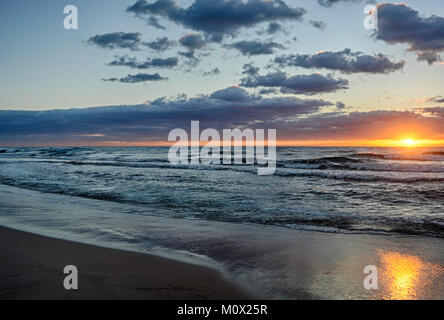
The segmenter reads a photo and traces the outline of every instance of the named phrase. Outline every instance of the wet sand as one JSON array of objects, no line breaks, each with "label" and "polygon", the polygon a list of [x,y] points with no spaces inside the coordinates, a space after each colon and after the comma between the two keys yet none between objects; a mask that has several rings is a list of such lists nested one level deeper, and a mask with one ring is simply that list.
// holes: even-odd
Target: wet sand
[{"label": "wet sand", "polygon": [[[0,299],[246,299],[251,297],[242,290],[226,281],[218,271],[208,268],[176,261],[151,255],[104,248],[45,237],[1,227],[0,228]],[[74,265],[78,268],[79,276],[79,290],[65,290],[63,284],[65,276],[62,271],[66,265]]]},{"label": "wet sand", "polygon": [[[233,284],[240,286],[257,297],[273,299],[444,299],[444,239],[412,235],[349,234],[296,230],[273,226],[209,221],[196,219],[183,219],[133,214],[138,208],[120,203],[43,193],[0,185],[0,225],[25,231],[29,234],[0,227],[0,298],[97,299],[230,299],[243,298],[248,296]],[[79,290],[74,293],[63,290],[63,267],[69,264],[77,265],[80,275]],[[377,266],[379,286],[377,290],[368,290],[363,285],[365,266]]]}]

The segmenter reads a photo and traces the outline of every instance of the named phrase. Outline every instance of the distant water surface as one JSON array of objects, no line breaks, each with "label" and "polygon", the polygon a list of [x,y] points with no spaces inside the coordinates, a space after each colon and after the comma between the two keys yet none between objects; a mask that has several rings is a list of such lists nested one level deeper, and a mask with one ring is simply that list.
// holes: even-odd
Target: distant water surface
[{"label": "distant water surface", "polygon": [[144,147],[40,148],[9,148],[0,148],[0,184],[49,193],[55,193],[135,205],[137,215],[145,215],[177,218],[274,225],[288,228],[340,233],[397,233],[444,237],[444,148],[371,148],[331,147],[317,148],[299,147],[277,148],[277,172],[272,176],[257,176],[255,165],[171,165],[167,159],[168,148]]}]

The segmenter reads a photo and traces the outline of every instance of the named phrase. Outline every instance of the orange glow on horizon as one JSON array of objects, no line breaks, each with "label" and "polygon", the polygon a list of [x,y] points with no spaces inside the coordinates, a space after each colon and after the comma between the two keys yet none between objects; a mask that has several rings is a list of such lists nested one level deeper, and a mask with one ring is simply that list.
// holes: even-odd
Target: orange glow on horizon
[{"label": "orange glow on horizon", "polygon": [[279,146],[333,146],[342,147],[340,146],[349,147],[416,147],[444,147],[444,140],[414,139],[407,138],[409,139],[386,139],[364,140],[305,140],[283,141],[278,141],[277,144]]},{"label": "orange glow on horizon", "polygon": [[[403,147],[407,148],[418,147],[444,147],[444,139],[435,140],[421,139],[414,139],[408,138],[406,139],[386,139],[364,140],[278,140],[275,145],[282,147],[296,147],[300,146],[313,147]],[[62,143],[51,143],[25,144],[21,144],[9,145],[13,147],[26,146],[33,146],[42,147],[46,146],[53,147],[78,147],[121,146],[123,147],[128,146],[138,146],[169,147],[174,144],[174,142],[162,141],[97,141],[93,142],[89,141],[76,141],[78,142]],[[203,146],[209,142],[201,142],[200,145]]]}]

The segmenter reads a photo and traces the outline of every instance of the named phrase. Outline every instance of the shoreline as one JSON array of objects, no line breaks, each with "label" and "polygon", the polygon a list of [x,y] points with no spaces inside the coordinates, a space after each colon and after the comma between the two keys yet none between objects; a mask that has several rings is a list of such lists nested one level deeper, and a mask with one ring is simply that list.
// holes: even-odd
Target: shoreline
[{"label": "shoreline", "polygon": [[[242,289],[227,281],[217,270],[143,253],[138,253],[89,245],[37,235],[0,226],[0,258],[2,262],[0,266],[0,299],[92,299],[171,300],[180,299],[193,300],[210,299],[214,300],[227,299],[239,300],[254,298]],[[79,290],[65,290],[63,284],[65,276],[62,271],[66,265],[74,265],[78,268]]]},{"label": "shoreline", "polygon": [[[93,252],[87,257],[83,257],[82,266],[77,266],[81,277],[83,270],[94,267],[88,286],[94,288],[94,279],[106,276],[111,287],[97,295],[83,295],[82,299],[236,299],[240,293],[239,299],[335,299],[343,300],[380,299],[444,299],[444,239],[430,237],[406,235],[345,234],[298,230],[266,225],[240,224],[194,219],[183,219],[155,216],[140,211],[140,207],[109,202],[41,192],[0,185],[0,225],[17,230],[15,237],[9,237],[0,228],[0,255],[1,261],[10,261],[6,253],[19,262],[17,268],[21,273],[15,272],[16,265],[10,263],[0,266],[0,291],[7,284],[29,291],[26,297],[30,299],[42,298],[41,292],[33,290],[33,286],[45,288],[38,273],[41,259],[55,259],[52,254],[60,251],[55,243],[61,243],[68,248],[76,247],[80,257],[87,252]],[[364,266],[375,265],[380,276],[380,290],[368,290],[363,287]],[[76,262],[69,261],[58,262],[51,270],[57,290],[63,290],[63,267]],[[15,243],[15,238],[20,242],[22,237],[39,239],[45,245],[39,246],[33,240],[23,253]],[[133,257],[131,273],[125,276],[118,274],[128,262],[118,257]],[[101,252],[113,253],[114,260],[100,259]],[[141,259],[150,267],[146,269],[134,263],[133,259]],[[162,261],[165,268],[161,270],[148,261]],[[211,283],[198,277],[202,274],[210,274]],[[147,275],[142,280],[149,284],[142,286],[137,280],[141,275]],[[408,290],[398,286],[409,278]],[[149,268],[155,268],[156,274],[149,276]],[[106,272],[111,262],[115,263],[113,269]],[[47,296],[48,299],[63,299],[58,296]],[[93,256],[94,266],[86,259]],[[24,287],[24,279],[32,284]],[[71,256],[71,252],[65,250],[63,254]],[[69,294],[64,298],[77,299]],[[170,283],[164,276],[172,276]],[[159,288],[155,293],[150,286]],[[393,281],[397,276],[401,282]],[[29,276],[22,271],[30,271]],[[83,279],[78,285],[82,288]]]}]

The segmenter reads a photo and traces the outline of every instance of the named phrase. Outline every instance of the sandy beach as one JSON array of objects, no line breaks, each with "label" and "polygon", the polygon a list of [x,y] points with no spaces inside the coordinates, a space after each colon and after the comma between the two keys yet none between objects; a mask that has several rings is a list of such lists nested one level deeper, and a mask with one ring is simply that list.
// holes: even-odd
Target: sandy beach
[{"label": "sandy beach", "polygon": [[[0,262],[0,299],[246,299],[250,297],[242,290],[226,281],[217,271],[204,267],[180,262],[155,256],[104,248],[45,237],[0,227]],[[79,290],[66,291],[63,286],[63,268],[70,264],[75,265],[79,272]]]}]

